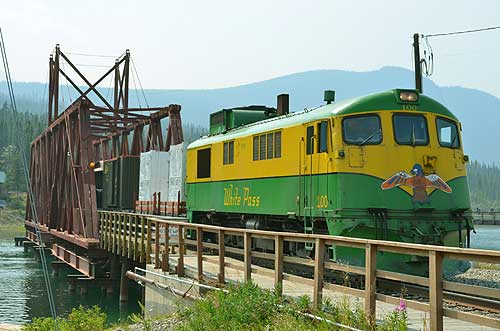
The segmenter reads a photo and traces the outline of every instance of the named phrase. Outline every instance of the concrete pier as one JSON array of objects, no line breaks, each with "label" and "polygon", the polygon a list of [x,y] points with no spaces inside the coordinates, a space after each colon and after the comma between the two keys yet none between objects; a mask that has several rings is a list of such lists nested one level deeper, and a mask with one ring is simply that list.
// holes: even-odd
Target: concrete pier
[{"label": "concrete pier", "polygon": [[9,324],[0,323],[0,331],[14,331],[21,330],[21,325],[17,325]]}]

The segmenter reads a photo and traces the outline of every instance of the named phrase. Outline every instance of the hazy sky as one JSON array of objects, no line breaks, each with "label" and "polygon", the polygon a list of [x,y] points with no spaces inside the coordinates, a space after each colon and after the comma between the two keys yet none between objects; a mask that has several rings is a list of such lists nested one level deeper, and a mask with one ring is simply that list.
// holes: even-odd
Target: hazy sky
[{"label": "hazy sky", "polygon": [[[118,55],[126,48],[130,48],[144,88],[217,88],[262,80],[286,74],[315,69],[373,70],[386,66],[412,67],[411,39],[414,32],[428,34],[500,25],[500,1],[442,0],[398,1],[306,1],[279,0],[225,1],[167,1],[88,0],[84,1],[58,0],[1,0],[0,21],[8,51],[14,80],[46,82],[48,56],[58,42],[63,51]],[[458,85],[482,89],[500,97],[500,30],[489,32],[431,39],[435,57],[435,72],[432,78],[440,85]],[[71,56],[75,63],[95,65],[112,64],[114,59]],[[106,68],[83,67],[93,77]]]}]

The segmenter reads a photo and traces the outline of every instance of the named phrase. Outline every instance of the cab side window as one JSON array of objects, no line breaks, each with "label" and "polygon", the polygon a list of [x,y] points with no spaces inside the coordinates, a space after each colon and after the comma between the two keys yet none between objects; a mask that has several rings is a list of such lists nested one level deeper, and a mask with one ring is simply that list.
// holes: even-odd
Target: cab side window
[{"label": "cab side window", "polygon": [[327,121],[322,121],[317,125],[318,129],[318,133],[319,139],[317,148],[319,153],[327,152],[327,134],[328,128]]},{"label": "cab side window", "polygon": [[309,155],[313,153],[314,151],[314,126],[309,126],[307,127],[306,138],[306,154]]},{"label": "cab side window", "polygon": [[342,122],[343,131],[342,131],[345,144],[362,145],[369,145],[380,144],[382,140],[382,131],[380,119],[377,115],[364,115],[358,116],[345,117]]},{"label": "cab side window", "polygon": [[414,146],[421,145],[428,145],[429,141],[427,123],[425,116],[419,115],[397,114],[393,116],[393,120],[394,134],[396,142],[401,145],[409,145]]},{"label": "cab side window", "polygon": [[458,130],[456,123],[452,121],[442,118],[437,117],[436,120],[436,124],[439,143],[442,147],[455,148],[459,148],[460,144]]}]

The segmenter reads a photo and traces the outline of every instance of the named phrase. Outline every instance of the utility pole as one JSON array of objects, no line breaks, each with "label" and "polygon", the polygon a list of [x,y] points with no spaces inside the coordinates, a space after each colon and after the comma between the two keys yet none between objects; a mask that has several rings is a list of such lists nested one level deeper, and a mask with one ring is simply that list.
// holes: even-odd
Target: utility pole
[{"label": "utility pole", "polygon": [[415,71],[415,88],[421,93],[423,92],[422,85],[422,78],[421,63],[420,59],[419,38],[419,34],[416,32],[413,36],[414,61]]}]

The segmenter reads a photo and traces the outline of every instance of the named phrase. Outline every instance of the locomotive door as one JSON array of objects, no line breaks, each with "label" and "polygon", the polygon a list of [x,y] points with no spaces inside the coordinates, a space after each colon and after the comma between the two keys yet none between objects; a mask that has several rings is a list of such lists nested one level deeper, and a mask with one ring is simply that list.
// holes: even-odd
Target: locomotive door
[{"label": "locomotive door", "polygon": [[300,141],[299,154],[299,198],[298,209],[299,215],[303,222],[304,226],[304,233],[313,233],[314,211],[313,212],[314,206],[313,167],[314,157],[313,159],[316,136],[315,135],[314,125],[312,123],[306,126],[304,134]]}]

